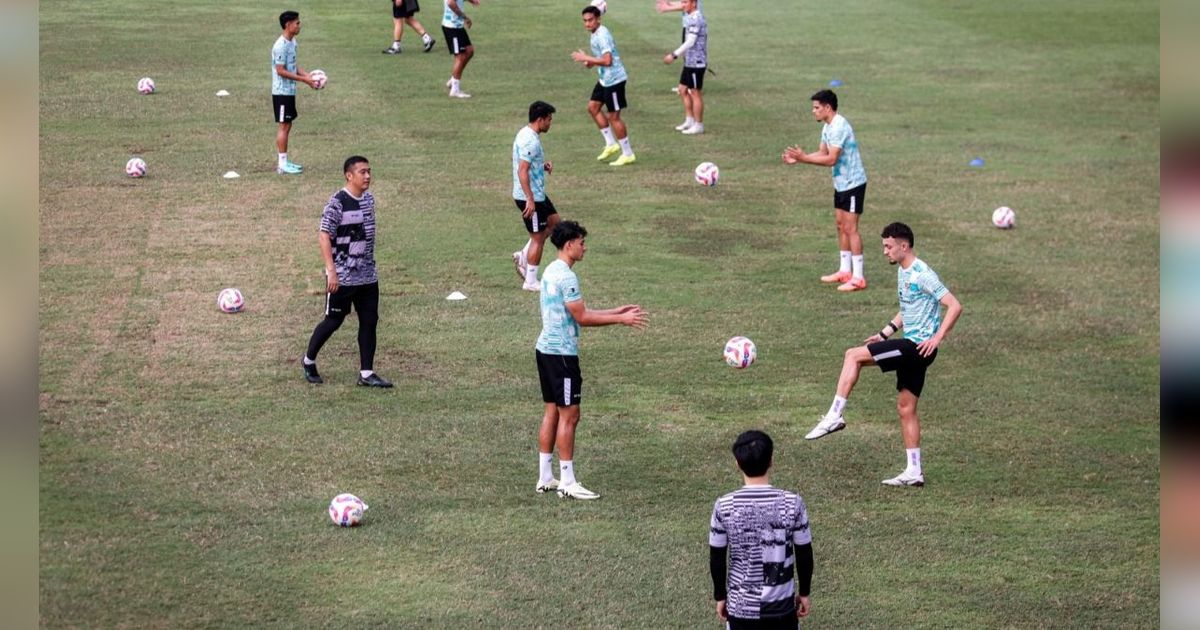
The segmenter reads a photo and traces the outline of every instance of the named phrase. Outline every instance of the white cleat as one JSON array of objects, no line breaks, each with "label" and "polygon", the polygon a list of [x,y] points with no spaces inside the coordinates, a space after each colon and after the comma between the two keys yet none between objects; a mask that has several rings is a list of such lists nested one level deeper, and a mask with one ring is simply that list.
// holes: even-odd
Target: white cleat
[{"label": "white cleat", "polygon": [[686,121],[678,125],[673,128],[677,131],[683,131],[692,125],[693,123]]},{"label": "white cleat", "polygon": [[557,491],[559,498],[572,498],[582,500],[592,500],[600,498],[600,495],[584,488],[580,483],[576,482],[568,486],[562,486],[558,487]]},{"label": "white cleat", "polygon": [[924,484],[923,474],[911,474],[906,471],[895,478],[883,480],[881,483],[884,485],[896,487],[906,486],[913,487],[922,487]]},{"label": "white cleat", "polygon": [[526,275],[527,261],[522,249],[512,253],[512,257],[517,274],[523,281]]},{"label": "white cleat", "polygon": [[697,123],[682,130],[681,133],[685,135],[699,135],[704,133],[704,128],[703,124]]},{"label": "white cleat", "polygon": [[522,286],[522,290],[530,292],[536,292],[540,293],[540,284],[536,283],[524,283]]},{"label": "white cleat", "polygon": [[822,417],[818,423],[809,433],[805,435],[805,439],[810,440],[814,440],[844,429],[846,425],[841,416],[833,416],[827,415]]},{"label": "white cleat", "polygon": [[559,488],[559,483],[557,479],[552,479],[547,482],[539,481],[536,486],[535,491],[536,493],[541,494],[554,492]]},{"label": "white cleat", "polygon": [[445,84],[445,88],[450,89],[452,86],[453,82],[453,78],[450,79],[449,78]]},{"label": "white cleat", "polygon": [[451,98],[467,99],[471,98],[471,95],[460,90],[454,90],[452,89],[449,95]]}]

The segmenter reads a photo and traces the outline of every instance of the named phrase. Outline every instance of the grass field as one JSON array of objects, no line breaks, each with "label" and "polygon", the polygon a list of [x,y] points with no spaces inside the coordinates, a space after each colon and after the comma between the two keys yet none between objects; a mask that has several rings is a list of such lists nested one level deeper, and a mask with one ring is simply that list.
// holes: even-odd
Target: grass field
[{"label": "grass field", "polygon": [[[496,0],[470,10],[477,53],[462,82],[474,99],[451,102],[441,89],[451,63],[443,45],[425,56],[410,31],[402,56],[381,56],[391,26],[382,2],[159,2],[43,0],[40,15],[40,617],[46,627],[306,626],[716,628],[707,569],[707,526],[713,498],[741,484],[727,447],[741,429],[764,427],[777,441],[774,482],[807,498],[815,539],[812,627],[1157,627],[1159,605],[1158,3],[1129,0],[982,3],[938,0],[855,0],[837,3],[707,1],[711,58],[705,136],[682,137],[670,129],[682,116],[671,87],[680,69],[660,62],[679,39],[679,14],[656,15],[651,0],[611,0],[607,18],[630,74],[628,122],[638,164],[617,170],[593,160],[603,142],[583,109],[596,76],[570,63],[569,52],[588,45],[576,1]],[[576,268],[591,307],[638,302],[653,314],[649,330],[585,329],[581,346],[586,390],[576,463],[581,479],[604,498],[584,504],[533,494],[540,401],[531,349],[539,329],[536,298],[519,290],[508,255],[525,241],[510,198],[510,145],[534,98],[559,107],[544,145],[556,168],[547,189],[562,213],[589,228],[589,257]],[[914,226],[917,248],[966,307],[930,373],[922,404],[926,488],[881,488],[903,465],[892,378],[868,370],[847,407],[848,430],[813,444],[801,439],[830,402],[843,350],[878,329],[896,309],[894,272],[879,253],[877,232],[895,219]],[[341,160],[359,152],[373,161],[382,304],[377,370],[398,384],[386,393],[353,387],[358,355],[350,320],[320,355],[324,387],[303,383],[298,360],[324,306],[315,228],[325,199],[341,185]],[[843,296],[815,280],[836,265],[828,169],[782,165],[784,145],[818,143],[807,97],[836,77],[871,180],[864,219],[869,291]],[[300,10],[299,65],[329,72],[325,91],[302,90],[290,153],[305,175],[277,177],[269,112],[269,52],[282,9]],[[337,492],[353,492],[372,504],[364,527],[345,531],[330,524],[323,508]],[[759,362],[744,372],[724,367],[719,349],[735,333],[757,341]],[[214,297],[223,286],[239,286],[250,306],[236,317],[218,312]],[[722,166],[721,185],[707,190],[691,182],[691,168],[707,159]],[[1019,227],[1002,233],[987,222],[996,205],[1016,208]],[[134,153],[149,162],[148,178],[127,180],[121,166]],[[426,0],[420,19],[440,39],[438,2]],[[153,76],[160,92],[144,98],[133,89],[139,76]]]}]

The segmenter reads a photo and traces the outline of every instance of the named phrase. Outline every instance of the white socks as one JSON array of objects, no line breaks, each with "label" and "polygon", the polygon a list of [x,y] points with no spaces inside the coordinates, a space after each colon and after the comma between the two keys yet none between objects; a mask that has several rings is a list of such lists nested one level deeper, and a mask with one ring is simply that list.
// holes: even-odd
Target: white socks
[{"label": "white socks", "polygon": [[[427,32],[421,35],[423,43],[427,43],[432,40],[432,38]],[[398,41],[397,44],[399,43]]]},{"label": "white socks", "polygon": [[560,487],[565,487],[576,483],[573,467],[573,462],[569,460],[560,460]]},{"label": "white socks", "polygon": [[852,255],[850,251],[846,250],[842,250],[840,253],[840,258],[839,273],[850,272],[851,270],[851,261]]},{"label": "white socks", "polygon": [[530,286],[538,284],[537,274],[538,272],[538,265],[529,264],[527,263],[526,269],[525,284]]},{"label": "white socks", "polygon": [[315,365],[315,360],[313,360],[307,357],[307,355],[304,355],[302,359],[302,363],[305,365]]},{"label": "white socks", "polygon": [[538,452],[539,464],[539,480],[543,483],[547,483],[553,480],[553,472],[552,465],[553,453],[544,453]]},{"label": "white socks", "polygon": [[692,126],[696,122],[693,116],[685,116],[684,127],[688,127]]},{"label": "white socks", "polygon": [[374,374],[373,370],[360,370],[360,376],[365,379]]},{"label": "white socks", "polygon": [[907,463],[905,472],[911,475],[923,475],[921,463],[920,448],[907,448],[906,453]]},{"label": "white socks", "polygon": [[451,77],[450,82],[450,88],[451,92],[458,92],[460,89],[460,80],[455,78]]},{"label": "white socks", "polygon": [[394,40],[392,47],[394,49],[398,50],[401,48],[401,44],[400,40]]},{"label": "white socks", "polygon": [[863,278],[864,256],[860,254],[852,256],[852,278]]},{"label": "white socks", "polygon": [[607,146],[617,143],[611,126],[603,128],[600,130]]},{"label": "white socks", "polygon": [[287,152],[278,153],[278,167],[281,168],[285,167],[288,161]]},{"label": "white socks", "polygon": [[633,154],[628,137],[624,137],[618,141],[621,147],[622,152],[623,156],[629,156],[633,155]]},{"label": "white socks", "polygon": [[840,396],[835,395],[833,402],[826,416],[831,415],[840,417],[847,403],[847,399]]}]

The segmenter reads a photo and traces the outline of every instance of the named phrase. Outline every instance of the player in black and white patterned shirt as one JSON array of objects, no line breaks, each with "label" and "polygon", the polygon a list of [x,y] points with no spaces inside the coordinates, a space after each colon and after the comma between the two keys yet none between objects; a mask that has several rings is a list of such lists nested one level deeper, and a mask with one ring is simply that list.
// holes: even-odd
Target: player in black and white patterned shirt
[{"label": "player in black and white patterned shirt", "polygon": [[742,433],[734,442],[732,450],[745,481],[743,487],[719,498],[715,503],[710,523],[710,567],[718,616],[733,630],[755,628],[798,629],[798,619],[807,615],[810,608],[809,596],[813,566],[811,538],[806,506],[801,496],[770,486],[768,472],[772,462],[773,442],[767,434],[753,430]]},{"label": "player in black and white patterned shirt", "polygon": [[702,93],[704,77],[708,66],[707,49],[707,23],[698,6],[697,0],[683,0],[679,4],[683,13],[683,41],[680,46],[664,57],[664,63],[669,65],[680,56],[684,56],[684,65],[677,90],[683,105],[686,120],[675,129],[686,135],[696,135],[704,133],[703,115],[704,107]]},{"label": "player in black and white patterned shirt", "polygon": [[321,348],[342,324],[352,307],[359,319],[360,376],[357,385],[388,388],[393,386],[373,371],[378,317],[379,289],[374,257],[375,227],[374,196],[368,191],[371,181],[371,166],[365,157],[352,156],[344,162],[345,186],[331,197],[323,210],[318,237],[326,272],[327,290],[325,317],[314,329],[302,362],[306,380],[311,383],[323,383],[316,367],[316,358]]}]

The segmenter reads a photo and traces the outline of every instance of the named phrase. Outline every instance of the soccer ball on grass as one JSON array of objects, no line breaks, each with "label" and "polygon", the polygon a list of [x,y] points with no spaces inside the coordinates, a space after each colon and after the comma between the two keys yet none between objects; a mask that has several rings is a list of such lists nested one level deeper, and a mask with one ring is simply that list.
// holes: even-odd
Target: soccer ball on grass
[{"label": "soccer ball on grass", "polygon": [[755,344],[749,339],[743,336],[735,336],[727,341],[724,348],[724,357],[727,364],[737,369],[742,369],[748,367],[755,361],[757,352]]}]

